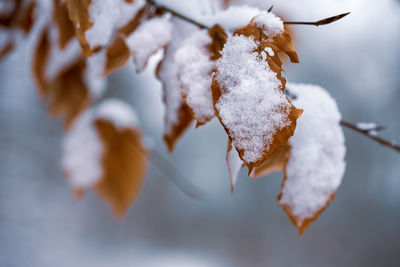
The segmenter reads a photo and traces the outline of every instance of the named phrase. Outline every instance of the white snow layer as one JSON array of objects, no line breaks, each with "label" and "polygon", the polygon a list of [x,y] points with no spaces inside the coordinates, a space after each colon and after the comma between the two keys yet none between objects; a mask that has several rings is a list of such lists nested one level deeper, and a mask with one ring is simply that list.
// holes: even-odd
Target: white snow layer
[{"label": "white snow layer", "polygon": [[178,80],[177,67],[175,61],[175,53],[182,43],[186,34],[196,28],[194,26],[180,20],[174,19],[174,26],[172,34],[172,38],[165,52],[162,65],[159,71],[159,77],[163,84],[164,89],[163,96],[165,103],[165,128],[164,133],[168,135],[171,133],[173,126],[178,123],[178,111],[183,102],[183,99],[180,92],[180,85]]},{"label": "white snow layer", "polygon": [[343,131],[340,125],[341,116],[335,101],[323,88],[314,85],[288,83],[287,88],[290,93],[297,96],[293,103],[296,107],[304,109],[304,112],[297,122],[297,126],[294,134],[289,140],[291,147],[291,154],[286,169],[287,178],[282,189],[282,195],[279,203],[291,207],[291,212],[298,220],[298,226],[301,226],[304,220],[312,217],[320,210],[326,206],[331,196],[335,193],[341,182],[345,168],[345,148]]},{"label": "white snow layer", "polygon": [[267,11],[263,11],[258,14],[258,15],[254,17],[254,21],[253,21],[258,27],[263,29],[264,33],[268,36],[272,37],[276,35],[278,35],[282,33],[284,29],[283,21],[278,17],[272,13]]},{"label": "white snow layer", "polygon": [[173,26],[170,21],[170,15],[166,14],[165,16],[153,18],[142,23],[131,35],[127,37],[126,42],[131,51],[132,52],[137,71],[141,71],[146,66],[148,58],[162,48],[168,44],[172,37],[172,30]]},{"label": "white snow layer", "polygon": [[63,169],[67,172],[67,176],[72,186],[76,188],[89,188],[95,185],[101,179],[102,171],[101,161],[103,150],[102,143],[94,125],[95,119],[104,119],[110,122],[118,128],[135,128],[139,125],[136,113],[129,105],[118,99],[108,99],[96,106],[84,112],[77,120],[70,131],[66,135],[63,141]]},{"label": "white snow layer", "polygon": [[252,51],[258,46],[251,37],[239,36],[234,36],[229,39],[222,52],[222,56],[217,64],[218,70],[215,75],[215,79],[219,84],[223,91],[221,96],[216,104],[216,108],[219,112],[220,117],[223,123],[229,130],[230,135],[236,148],[244,150],[243,160],[249,163],[256,162],[260,159],[265,149],[268,149],[272,142],[274,134],[279,130],[289,125],[288,115],[290,110],[289,102],[279,88],[281,82],[276,78],[276,74],[271,70],[266,62],[259,58],[258,53]]},{"label": "white snow layer", "polygon": [[129,3],[124,0],[95,0],[97,1],[92,1],[89,7],[89,13],[91,21],[93,24],[92,28],[86,31],[85,35],[86,39],[92,48],[98,46],[103,46],[108,44],[113,37],[116,30],[128,23],[145,4],[145,0],[135,0],[134,3]]},{"label": "white snow layer", "polygon": [[62,161],[63,169],[66,171],[68,179],[72,186],[76,188],[89,188],[96,184],[101,177],[102,170],[101,167],[102,145],[101,141],[93,125],[93,110],[87,110],[78,118],[70,131],[66,135],[63,141],[63,157]]},{"label": "white snow layer", "polygon": [[376,123],[372,122],[358,122],[356,125],[359,129],[367,131],[371,130],[375,130],[377,127]]},{"label": "white snow layer", "polygon": [[133,128],[138,126],[139,122],[136,113],[131,106],[124,102],[120,100],[111,98],[105,100],[96,107],[94,117],[97,119],[103,119],[107,120],[111,122],[116,126],[120,128]]},{"label": "white snow layer", "polygon": [[185,41],[179,50],[175,53],[175,59],[177,66],[179,79],[181,83],[181,92],[188,105],[193,111],[195,119],[201,124],[206,122],[211,119],[214,115],[213,101],[211,92],[212,72],[216,65],[216,63],[210,59],[210,54],[207,49],[207,45],[211,44],[212,40],[207,30],[200,30],[195,32],[187,39]]}]

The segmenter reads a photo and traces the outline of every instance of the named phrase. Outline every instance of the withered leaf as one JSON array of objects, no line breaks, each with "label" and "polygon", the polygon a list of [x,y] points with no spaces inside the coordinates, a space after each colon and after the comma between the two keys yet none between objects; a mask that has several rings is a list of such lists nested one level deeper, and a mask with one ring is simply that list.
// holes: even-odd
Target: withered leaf
[{"label": "withered leaf", "polygon": [[103,75],[108,75],[126,65],[130,57],[130,53],[129,49],[124,40],[124,39],[119,36],[115,38],[113,43],[106,49],[106,58],[105,69],[103,73]]},{"label": "withered leaf", "polygon": [[254,168],[251,174],[251,177],[255,179],[269,174],[270,172],[277,171],[282,171],[284,170],[288,160],[289,160],[290,154],[290,144],[287,144],[281,147],[280,147],[273,152],[269,158],[265,160],[262,164]]},{"label": "withered leaf", "polygon": [[72,40],[75,35],[74,26],[70,18],[69,19],[68,11],[66,3],[61,1],[62,0],[54,0],[53,18],[54,22],[58,29],[58,33],[59,39],[58,37],[59,48],[64,49],[68,43]]},{"label": "withered leaf", "polygon": [[140,191],[146,172],[148,155],[146,150],[143,146],[141,140],[141,133],[136,129],[127,128],[119,129],[109,121],[102,119],[96,119],[95,125],[103,145],[103,152],[101,161],[102,167],[102,175],[100,180],[96,185],[96,190],[106,201],[110,203],[116,216],[120,216],[124,214],[137,197]]},{"label": "withered leaf", "polygon": [[[298,61],[297,55],[293,48],[290,36],[282,29],[279,33],[275,33],[268,36],[264,25],[260,26],[255,22],[256,16],[248,25],[235,31],[234,35],[225,46],[222,53],[222,57],[217,64],[217,70],[212,83],[212,88],[214,107],[218,118],[228,134],[239,153],[240,157],[249,168],[249,173],[272,155],[274,151],[286,145],[288,140],[294,133],[297,118],[301,115],[302,111],[295,108],[283,92],[286,81],[281,75],[282,63],[278,55],[279,52],[283,52],[289,56],[294,63]],[[251,58],[254,63],[249,63]]]},{"label": "withered leaf", "polygon": [[75,31],[77,39],[78,39],[82,49],[84,56],[91,56],[92,52],[88,42],[87,41],[85,36],[85,32],[92,27],[93,23],[90,21],[89,10],[90,5],[92,0],[66,0],[67,6],[68,6],[69,16],[73,23],[75,27]]}]

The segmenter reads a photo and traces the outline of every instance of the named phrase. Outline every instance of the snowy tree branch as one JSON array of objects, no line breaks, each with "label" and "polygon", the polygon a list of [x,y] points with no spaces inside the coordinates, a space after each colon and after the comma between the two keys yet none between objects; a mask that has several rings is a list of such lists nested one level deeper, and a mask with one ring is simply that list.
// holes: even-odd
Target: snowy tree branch
[{"label": "snowy tree branch", "polygon": [[370,139],[375,141],[382,145],[394,150],[398,152],[400,152],[400,146],[396,145],[394,141],[391,142],[383,139],[374,135],[372,131],[378,131],[384,129],[384,127],[377,127],[374,129],[362,129],[356,125],[353,124],[343,120],[339,123],[344,127],[350,129],[359,133],[365,136]]}]

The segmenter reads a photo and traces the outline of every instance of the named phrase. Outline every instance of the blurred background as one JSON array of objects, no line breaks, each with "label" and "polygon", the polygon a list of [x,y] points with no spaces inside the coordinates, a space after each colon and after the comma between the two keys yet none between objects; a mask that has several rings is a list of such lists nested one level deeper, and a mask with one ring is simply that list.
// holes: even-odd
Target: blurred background
[{"label": "blurred background", "polygon": [[[139,114],[143,131],[154,140],[156,148],[183,177],[205,192],[205,200],[200,202],[187,197],[172,182],[165,168],[152,159],[141,195],[122,221],[114,220],[108,206],[92,192],[80,200],[76,199],[61,172],[62,143],[63,129],[62,122],[48,117],[43,102],[36,93],[29,67],[32,45],[29,41],[20,45],[0,63],[0,266],[60,267],[81,266],[301,266],[400,266],[400,159],[399,154],[345,129],[347,152],[347,171],[335,199],[317,221],[301,237],[276,202],[283,174],[277,173],[255,181],[248,180],[245,169],[240,174],[235,193],[230,195],[228,172],[225,161],[226,134],[216,119],[198,129],[192,129],[181,139],[172,155],[167,155],[162,139],[164,109],[162,105],[161,85],[154,77],[154,68],[159,58],[154,57],[146,70],[137,76],[131,65],[110,76],[107,95],[124,99],[133,105]],[[233,1],[239,4],[244,2],[266,8],[273,4],[275,12],[292,21],[313,21],[348,11],[352,14],[338,22],[323,27],[301,26],[293,27],[300,64],[286,66],[286,78],[292,82],[316,83],[326,88],[336,99],[345,120],[352,122],[372,122],[389,127],[381,135],[389,140],[396,139],[400,142],[400,2],[392,0],[373,1],[355,0],[254,1]]]}]

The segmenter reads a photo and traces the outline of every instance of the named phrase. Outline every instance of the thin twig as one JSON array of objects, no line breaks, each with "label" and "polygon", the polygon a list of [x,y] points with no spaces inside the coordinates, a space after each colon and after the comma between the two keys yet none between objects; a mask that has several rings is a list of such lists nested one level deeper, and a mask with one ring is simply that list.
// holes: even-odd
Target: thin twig
[{"label": "thin twig", "polygon": [[329,24],[337,21],[350,14],[352,12],[349,12],[345,13],[327,18],[314,22],[291,22],[285,21],[284,24],[299,25],[307,25],[320,26]]},{"label": "thin twig", "polygon": [[188,22],[197,26],[202,29],[209,29],[209,27],[195,20],[177,12],[178,11],[173,10],[168,7],[159,5],[159,4],[152,0],[146,0],[147,2],[148,3],[154,6],[163,11],[171,13],[172,15]]},{"label": "thin twig", "polygon": [[[351,123],[342,120],[340,123],[341,125],[342,126],[357,132],[377,142],[382,145],[394,150],[398,152],[400,152],[400,146],[395,144],[394,142],[391,142],[376,136],[372,135],[371,135],[370,131],[372,130],[368,130],[362,129]],[[383,128],[381,127],[377,127],[377,128],[373,130],[380,130]]]}]

